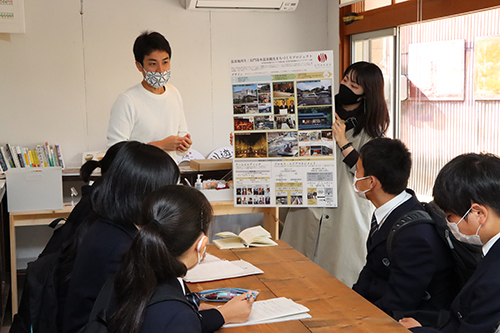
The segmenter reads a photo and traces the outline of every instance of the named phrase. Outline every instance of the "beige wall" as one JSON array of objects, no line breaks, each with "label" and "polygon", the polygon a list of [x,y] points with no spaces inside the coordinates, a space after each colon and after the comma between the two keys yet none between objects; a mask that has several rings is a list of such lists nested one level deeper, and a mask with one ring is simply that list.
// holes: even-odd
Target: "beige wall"
[{"label": "beige wall", "polygon": [[[229,59],[235,57],[332,49],[338,55],[338,2],[334,0],[301,0],[295,12],[268,12],[234,11],[230,12],[186,11],[177,0],[109,0],[103,1],[25,0],[26,34],[0,34],[0,144],[7,143],[30,146],[45,141],[62,145],[67,165],[79,167],[83,151],[106,149],[106,133],[110,107],[119,93],[140,81],[142,77],[135,67],[131,49],[134,39],[145,29],[156,30],[164,34],[172,46],[172,83],[179,89],[183,97],[188,125],[194,140],[193,148],[206,155],[215,148],[228,145],[228,135],[231,129],[231,91],[229,75]],[[335,69],[338,78],[338,63]]]}]

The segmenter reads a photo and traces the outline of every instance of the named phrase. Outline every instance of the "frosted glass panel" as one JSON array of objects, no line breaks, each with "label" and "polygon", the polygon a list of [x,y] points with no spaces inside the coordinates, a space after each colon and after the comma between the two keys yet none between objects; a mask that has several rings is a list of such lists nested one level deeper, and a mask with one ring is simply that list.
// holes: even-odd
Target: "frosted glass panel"
[{"label": "frosted glass panel", "polygon": [[[414,45],[442,44],[444,46],[459,40],[465,48],[457,49],[450,58],[464,59],[464,66],[460,74],[464,77],[463,97],[451,102],[446,96],[439,96],[439,88],[428,90],[417,82],[408,81],[408,99],[401,102],[400,136],[410,149],[413,157],[413,167],[409,186],[414,189],[421,200],[430,199],[435,178],[442,166],[457,155],[469,152],[487,152],[500,155],[500,132],[497,127],[500,122],[500,95],[490,94],[487,99],[477,93],[483,81],[489,77],[478,76],[482,81],[475,82],[474,68],[479,69],[481,64],[499,62],[495,60],[483,60],[485,54],[490,59],[495,53],[489,51],[481,53],[486,39],[490,43],[486,46],[494,45],[498,38],[494,37],[500,35],[500,26],[498,22],[500,9],[407,26],[401,28],[401,75],[408,75],[410,71],[412,50]],[[419,71],[432,71],[431,66],[420,66]],[[450,74],[449,79],[454,80],[454,76]],[[436,61],[440,58],[436,54]]]}]

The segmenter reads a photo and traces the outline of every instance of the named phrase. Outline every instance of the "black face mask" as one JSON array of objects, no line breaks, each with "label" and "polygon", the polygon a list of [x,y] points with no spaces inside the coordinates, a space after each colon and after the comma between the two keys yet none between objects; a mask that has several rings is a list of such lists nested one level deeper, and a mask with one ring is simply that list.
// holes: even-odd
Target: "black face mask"
[{"label": "black face mask", "polygon": [[350,88],[343,84],[340,84],[339,92],[338,96],[339,100],[342,105],[351,105],[357,103],[359,98],[363,96],[364,96],[364,94],[360,95],[355,94]]}]

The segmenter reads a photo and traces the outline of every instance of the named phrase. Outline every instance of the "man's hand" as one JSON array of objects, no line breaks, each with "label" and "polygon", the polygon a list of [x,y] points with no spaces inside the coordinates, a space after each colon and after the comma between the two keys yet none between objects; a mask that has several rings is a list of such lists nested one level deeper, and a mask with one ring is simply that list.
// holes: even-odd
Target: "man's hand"
[{"label": "man's hand", "polygon": [[172,135],[162,140],[152,142],[148,143],[166,151],[174,151],[185,152],[191,147],[192,143],[190,134],[187,134],[183,137]]}]

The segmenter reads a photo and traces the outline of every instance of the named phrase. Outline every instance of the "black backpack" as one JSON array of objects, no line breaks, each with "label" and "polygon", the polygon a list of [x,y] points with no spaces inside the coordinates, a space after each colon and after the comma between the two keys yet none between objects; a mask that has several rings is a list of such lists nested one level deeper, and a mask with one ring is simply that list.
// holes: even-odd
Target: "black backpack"
[{"label": "black backpack", "polygon": [[[29,263],[26,272],[26,283],[24,287],[18,312],[14,317],[9,333],[56,333],[61,331],[60,304],[61,283],[60,278],[60,259],[63,252],[71,244],[78,228],[85,223],[90,223],[92,216],[90,205],[90,189],[82,189],[82,198],[67,218],[57,218],[48,225],[55,230],[49,241],[37,259]],[[61,226],[57,226],[63,220],[67,222]]]},{"label": "black backpack", "polygon": [[[114,297],[114,277],[108,279],[98,296],[95,302],[88,322],[78,333],[108,333],[108,320],[113,311],[116,306]],[[172,286],[166,285],[160,285],[147,305],[148,306],[164,301],[178,301],[189,305],[196,313],[197,311],[192,304],[188,301],[186,297],[177,296],[175,290]]]},{"label": "black backpack", "polygon": [[483,257],[482,251],[480,246],[473,245],[461,242],[456,239],[451,232],[447,224],[445,215],[434,202],[422,203],[426,211],[418,210],[410,212],[401,217],[399,221],[394,224],[389,234],[387,241],[387,250],[389,262],[392,260],[392,250],[394,239],[400,231],[402,229],[418,223],[425,223],[432,224],[436,229],[439,235],[447,245],[451,252],[454,262],[454,270],[460,290],[472,275],[477,267],[478,263]]}]

